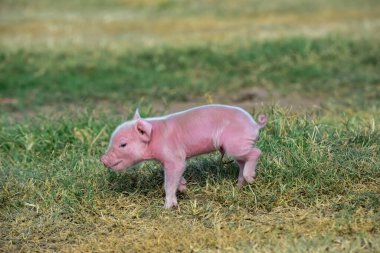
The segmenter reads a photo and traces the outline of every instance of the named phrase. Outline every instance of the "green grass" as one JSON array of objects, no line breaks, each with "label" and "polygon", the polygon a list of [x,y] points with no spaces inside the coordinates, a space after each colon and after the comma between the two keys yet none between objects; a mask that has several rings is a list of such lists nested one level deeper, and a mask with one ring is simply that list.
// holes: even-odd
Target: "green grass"
[{"label": "green grass", "polygon": [[265,110],[270,119],[267,128],[263,131],[259,145],[264,153],[260,163],[259,176],[255,184],[240,191],[235,187],[238,169],[235,164],[221,164],[218,153],[190,160],[185,176],[189,184],[188,193],[180,195],[180,210],[163,211],[162,170],[158,164],[146,163],[121,175],[106,171],[97,160],[106,147],[110,131],[119,119],[112,116],[84,114],[79,118],[63,117],[57,123],[43,117],[31,122],[23,122],[17,126],[4,124],[0,132],[1,176],[1,203],[2,241],[3,247],[8,250],[45,249],[98,250],[113,245],[115,250],[127,247],[131,251],[149,249],[153,251],[185,249],[212,250],[223,249],[273,251],[282,250],[284,244],[289,251],[322,251],[326,248],[333,250],[379,250],[379,206],[379,129],[372,126],[372,120],[379,120],[378,116],[353,114],[349,123],[345,117],[323,117],[313,120],[306,116],[275,107]]},{"label": "green grass", "polygon": [[[0,252],[178,252],[380,252],[380,246],[380,70],[379,1],[321,1],[309,3],[300,0],[272,1],[204,1],[200,2],[156,1],[33,1],[0,1]],[[189,159],[185,175],[188,185],[187,193],[179,194],[179,209],[164,210],[163,170],[159,163],[147,162],[134,167],[121,174],[110,172],[101,165],[99,158],[107,148],[110,135],[115,127],[132,115],[138,105],[143,116],[152,116],[210,102],[234,104],[244,107],[255,117],[262,111],[268,115],[268,125],[262,130],[258,146],[263,152],[258,168],[257,182],[240,190],[236,186],[239,167],[228,158],[221,161],[218,152]]]},{"label": "green grass", "polygon": [[157,50],[145,50],[141,52],[86,51],[60,52],[51,51],[35,52],[22,51],[14,52],[0,52],[2,63],[0,67],[0,91],[3,97],[17,97],[19,107],[29,107],[34,105],[72,103],[77,103],[83,99],[87,103],[95,103],[106,100],[111,101],[116,105],[125,104],[125,101],[139,102],[136,97],[151,101],[161,97],[168,101],[188,101],[208,91],[214,94],[218,89],[233,93],[237,89],[255,86],[269,91],[273,94],[286,95],[297,93],[306,97],[327,101],[353,98],[358,105],[379,104],[380,98],[379,84],[380,80],[379,64],[380,46],[379,40],[351,40],[343,38],[330,38],[318,39],[295,38],[291,39],[262,42],[231,50],[220,48],[201,47],[187,48],[161,48]]}]

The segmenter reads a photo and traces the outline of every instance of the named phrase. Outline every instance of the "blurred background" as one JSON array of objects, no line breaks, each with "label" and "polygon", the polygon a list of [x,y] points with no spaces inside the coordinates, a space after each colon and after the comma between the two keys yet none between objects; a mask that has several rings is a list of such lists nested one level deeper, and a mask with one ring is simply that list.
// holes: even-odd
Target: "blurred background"
[{"label": "blurred background", "polygon": [[0,108],[3,113],[18,118],[38,112],[53,114],[88,108],[124,113],[139,105],[147,111],[160,113],[186,108],[194,105],[214,102],[240,105],[248,110],[261,105],[277,104],[298,109],[311,109],[342,105],[366,106],[379,100],[379,62],[380,2],[376,0],[325,0],[317,1],[295,0],[273,0],[269,1],[249,0],[228,1],[222,0],[194,1],[170,0],[110,0],[54,1],[0,0]]}]

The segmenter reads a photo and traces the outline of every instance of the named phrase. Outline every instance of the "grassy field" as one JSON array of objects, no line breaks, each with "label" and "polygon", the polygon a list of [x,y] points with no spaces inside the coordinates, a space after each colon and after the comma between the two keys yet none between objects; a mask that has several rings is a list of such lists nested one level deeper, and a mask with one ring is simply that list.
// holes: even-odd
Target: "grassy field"
[{"label": "grassy field", "polygon": [[[298,0],[240,1],[94,1],[14,1],[2,0],[0,8],[0,252],[339,252],[380,252],[380,1],[304,1]],[[120,174],[107,171],[99,161],[100,155],[106,150],[110,134],[119,123],[130,118],[137,105],[144,116],[154,116],[206,103],[226,103],[242,106],[256,117],[261,111],[268,115],[268,124],[262,132],[258,145],[263,152],[255,184],[240,189],[236,188],[238,167],[227,158],[221,161],[218,153],[206,155],[189,160],[185,174],[188,184],[187,192],[179,195],[179,209],[164,210],[163,170],[158,163],[147,162]]]}]

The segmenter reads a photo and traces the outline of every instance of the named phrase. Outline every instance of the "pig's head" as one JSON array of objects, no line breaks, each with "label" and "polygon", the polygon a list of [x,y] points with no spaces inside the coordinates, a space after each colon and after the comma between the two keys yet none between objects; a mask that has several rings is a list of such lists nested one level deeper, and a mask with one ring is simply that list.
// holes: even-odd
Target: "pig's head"
[{"label": "pig's head", "polygon": [[109,147],[107,151],[101,158],[101,160],[106,167],[111,169],[115,171],[121,171],[143,160],[149,144],[151,138],[152,130],[152,125],[147,121],[141,118],[137,109],[133,120],[124,123],[117,127],[111,137]]}]

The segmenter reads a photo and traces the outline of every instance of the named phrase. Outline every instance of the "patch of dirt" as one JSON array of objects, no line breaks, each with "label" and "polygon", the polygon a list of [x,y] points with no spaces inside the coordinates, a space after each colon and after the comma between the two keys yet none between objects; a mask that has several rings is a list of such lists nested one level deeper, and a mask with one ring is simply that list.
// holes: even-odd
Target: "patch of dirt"
[{"label": "patch of dirt", "polygon": [[227,104],[241,107],[250,112],[255,112],[266,106],[276,105],[285,107],[289,107],[293,110],[302,111],[318,109],[321,107],[322,100],[318,95],[311,98],[295,93],[289,94],[285,96],[271,92],[263,88],[255,87],[249,87],[237,90],[236,94],[231,94],[231,92],[225,91],[220,91],[214,94],[207,93],[202,96],[193,98],[186,101],[174,101],[167,105],[165,105],[159,101],[155,101],[153,104],[154,111],[158,113],[165,113],[178,111],[205,104],[217,103],[218,104]]},{"label": "patch of dirt", "polygon": [[0,98],[0,105],[14,105],[18,103],[18,100],[14,98]]},{"label": "patch of dirt", "polygon": [[[149,115],[163,115],[179,111],[206,104],[226,104],[240,107],[251,113],[257,113],[262,111],[266,107],[276,105],[289,108],[301,112],[315,110],[320,108],[322,103],[322,96],[315,95],[308,97],[297,93],[293,93],[285,95],[276,93],[263,88],[255,87],[239,88],[233,92],[226,90],[220,90],[214,93],[208,92],[197,97],[190,97],[185,100],[173,100],[169,103],[165,103],[162,99],[158,98],[152,101],[147,101],[148,108],[144,108],[143,104],[141,108],[149,113]],[[17,122],[26,118],[42,115],[55,119],[59,118],[65,115],[69,115],[72,117],[79,117],[84,113],[90,113],[94,116],[104,114],[117,115],[126,120],[131,117],[136,109],[134,103],[124,103],[116,104],[106,99],[96,101],[95,105],[90,103],[77,104],[73,103],[63,104],[49,104],[32,108],[21,110],[13,108],[18,103],[17,99],[7,98],[2,98],[0,101],[0,110],[2,106],[9,113],[13,121]]]}]

